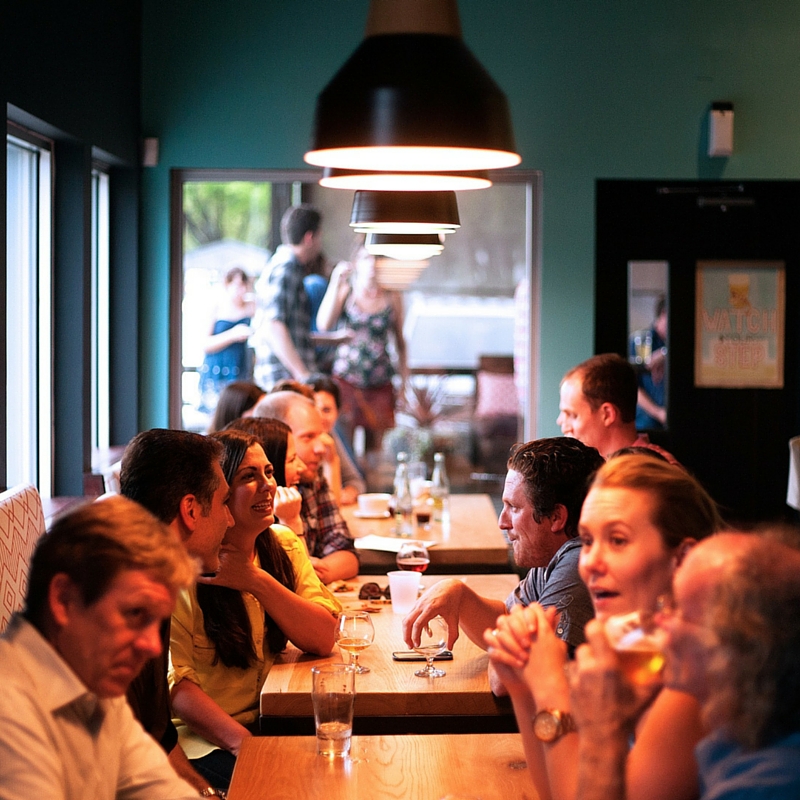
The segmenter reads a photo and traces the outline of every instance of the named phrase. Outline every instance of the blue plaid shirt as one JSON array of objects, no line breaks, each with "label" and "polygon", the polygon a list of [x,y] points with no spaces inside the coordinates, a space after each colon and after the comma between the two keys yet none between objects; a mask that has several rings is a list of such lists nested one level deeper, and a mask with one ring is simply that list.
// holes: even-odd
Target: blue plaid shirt
[{"label": "blue plaid shirt", "polygon": [[325,478],[319,475],[313,484],[300,484],[298,488],[302,497],[301,515],[309,554],[314,557],[321,558],[337,551],[348,550],[357,555],[353,539],[328,486]]},{"label": "blue plaid shirt", "polygon": [[[310,372],[316,371],[316,358],[315,347],[311,339],[311,304],[303,284],[305,270],[288,247],[280,247],[256,285],[260,310],[259,328],[269,321],[276,320],[284,324],[300,357]],[[256,337],[256,357],[255,378],[258,385],[268,390],[279,380],[292,377],[290,372],[268,346],[262,330]]]}]

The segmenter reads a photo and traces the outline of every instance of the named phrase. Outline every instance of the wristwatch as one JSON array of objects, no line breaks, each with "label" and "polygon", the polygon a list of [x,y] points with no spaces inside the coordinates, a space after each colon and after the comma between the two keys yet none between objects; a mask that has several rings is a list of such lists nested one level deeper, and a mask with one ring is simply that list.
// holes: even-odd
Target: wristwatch
[{"label": "wristwatch", "polygon": [[215,797],[222,798],[222,800],[227,800],[227,794],[222,790],[210,786],[200,791],[200,796],[205,797]]},{"label": "wristwatch", "polygon": [[533,719],[533,733],[541,741],[547,743],[553,743],[566,734],[577,730],[573,717],[570,713],[554,709],[549,709],[538,712]]}]

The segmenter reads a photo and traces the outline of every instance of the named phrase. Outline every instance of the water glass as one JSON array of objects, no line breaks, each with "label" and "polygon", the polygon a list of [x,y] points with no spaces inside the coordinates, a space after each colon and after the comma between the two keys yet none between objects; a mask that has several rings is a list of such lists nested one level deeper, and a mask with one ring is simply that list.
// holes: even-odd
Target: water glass
[{"label": "water glass", "polygon": [[330,758],[343,758],[349,755],[351,746],[354,701],[355,697],[355,670],[351,665],[332,663],[312,667],[312,700],[314,712],[318,754]]}]

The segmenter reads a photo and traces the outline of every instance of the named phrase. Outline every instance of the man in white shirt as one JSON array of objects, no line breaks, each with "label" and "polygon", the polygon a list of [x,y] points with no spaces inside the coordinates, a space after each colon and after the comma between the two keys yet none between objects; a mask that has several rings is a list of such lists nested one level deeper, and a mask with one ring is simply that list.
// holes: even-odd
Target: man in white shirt
[{"label": "man in white shirt", "polygon": [[120,496],[87,505],[58,521],[41,540],[32,560],[24,613],[15,615],[0,643],[0,800],[48,800],[52,798],[90,798],[98,800],[149,798],[197,798],[197,791],[174,774],[165,754],[134,717],[124,697],[128,686],[146,662],[161,652],[160,625],[171,615],[178,591],[192,583],[196,567],[177,538],[151,514],[133,501]]},{"label": "man in white shirt", "polygon": [[587,445],[596,448],[605,459],[619,450],[633,447],[654,450],[670,463],[680,465],[674,456],[651,442],[646,434],[638,433],[636,429],[637,377],[633,367],[618,354],[606,353],[590,358],[568,371],[561,382],[558,424],[565,436],[575,438]]}]

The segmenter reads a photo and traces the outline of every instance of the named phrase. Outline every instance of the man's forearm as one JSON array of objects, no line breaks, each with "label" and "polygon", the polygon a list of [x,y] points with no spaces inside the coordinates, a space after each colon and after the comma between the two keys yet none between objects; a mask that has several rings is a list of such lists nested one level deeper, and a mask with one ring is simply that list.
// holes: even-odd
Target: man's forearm
[{"label": "man's forearm", "polygon": [[358,573],[359,567],[358,557],[351,550],[338,550],[312,562],[321,581],[326,584],[336,580],[344,580],[355,577]]},{"label": "man's forearm", "polygon": [[463,631],[473,643],[485,650],[487,646],[483,639],[484,631],[488,628],[494,628],[497,618],[506,612],[504,601],[490,599],[477,594],[472,589],[465,585],[462,590],[459,612],[459,623]]}]

